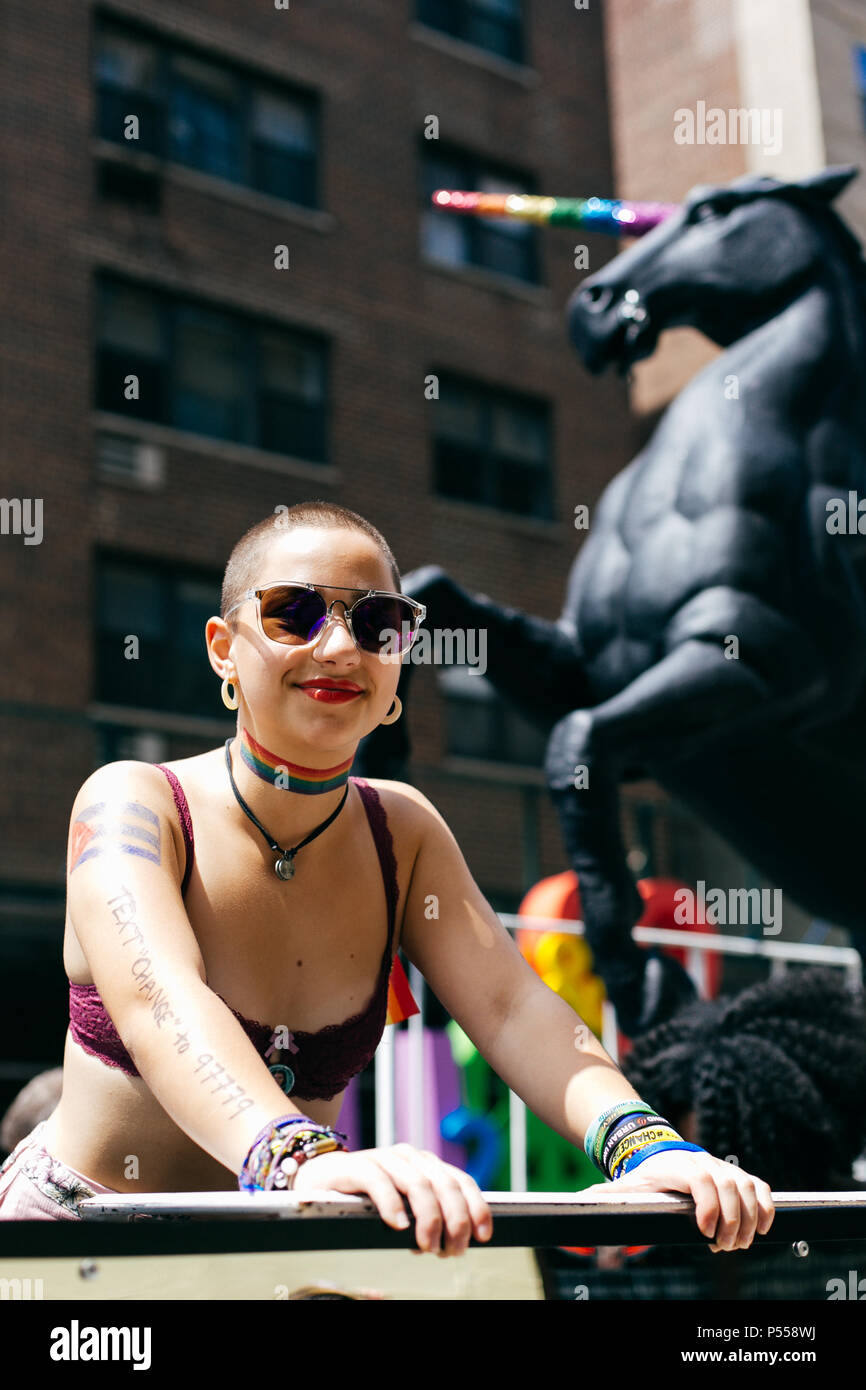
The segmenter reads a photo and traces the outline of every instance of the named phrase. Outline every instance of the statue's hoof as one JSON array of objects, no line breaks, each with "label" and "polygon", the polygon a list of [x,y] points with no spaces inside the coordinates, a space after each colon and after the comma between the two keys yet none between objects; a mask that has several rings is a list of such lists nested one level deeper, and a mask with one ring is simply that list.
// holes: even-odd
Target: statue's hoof
[{"label": "statue's hoof", "polygon": [[608,997],[615,1010],[618,1028],[628,1037],[634,1038],[667,1021],[682,1007],[695,1001],[697,990],[690,976],[676,960],[654,947],[648,950],[641,949],[642,969],[635,970],[633,962],[618,961],[602,964],[596,963],[596,968],[604,981]]},{"label": "statue's hoof", "polygon": [[573,711],[558,721],[553,727],[545,750],[544,769],[548,787],[552,794],[581,790],[589,785],[589,738],[592,720],[587,711]]}]

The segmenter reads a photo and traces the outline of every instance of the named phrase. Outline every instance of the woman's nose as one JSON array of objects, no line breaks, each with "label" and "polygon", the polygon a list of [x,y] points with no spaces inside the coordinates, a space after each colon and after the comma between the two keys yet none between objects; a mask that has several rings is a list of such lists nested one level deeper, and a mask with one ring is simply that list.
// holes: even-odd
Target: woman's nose
[{"label": "woman's nose", "polygon": [[356,645],[346,620],[345,612],[335,612],[333,606],[327,614],[324,619],[316,640],[317,652],[323,643],[328,643],[329,654],[333,655],[334,650],[340,650],[344,647],[351,651],[356,651]]}]

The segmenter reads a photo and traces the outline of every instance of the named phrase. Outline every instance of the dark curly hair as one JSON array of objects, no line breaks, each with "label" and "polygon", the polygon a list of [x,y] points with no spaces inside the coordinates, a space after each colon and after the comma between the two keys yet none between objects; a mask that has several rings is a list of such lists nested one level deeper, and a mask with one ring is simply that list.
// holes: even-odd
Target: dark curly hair
[{"label": "dark curly hair", "polygon": [[741,1167],[766,1181],[775,1190],[829,1190],[860,1186],[851,1179],[851,1166],[866,1144],[866,997],[837,971],[814,967],[790,970],[730,996],[692,1003],[637,1039],[620,1067],[630,1083],[659,1113],[677,1125],[688,1111],[695,1110],[698,1144],[719,1158],[734,1156]]}]

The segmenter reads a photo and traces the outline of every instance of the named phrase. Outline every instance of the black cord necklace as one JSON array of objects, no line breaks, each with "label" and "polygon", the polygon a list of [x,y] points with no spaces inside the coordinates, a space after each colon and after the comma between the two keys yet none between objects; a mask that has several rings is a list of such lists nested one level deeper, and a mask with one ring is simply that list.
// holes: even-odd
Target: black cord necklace
[{"label": "black cord necklace", "polygon": [[240,806],[265,837],[271,849],[280,855],[274,866],[277,876],[284,880],[292,879],[294,872],[294,857],[299,850],[309,843],[325,830],[337,816],[344,806],[349,790],[348,781],[341,801],[328,818],[295,846],[289,849],[281,849],[251,810],[242,797],[235,783],[231,767],[230,746],[233,740],[229,737],[225,744],[226,763],[229,777],[234,794]]}]

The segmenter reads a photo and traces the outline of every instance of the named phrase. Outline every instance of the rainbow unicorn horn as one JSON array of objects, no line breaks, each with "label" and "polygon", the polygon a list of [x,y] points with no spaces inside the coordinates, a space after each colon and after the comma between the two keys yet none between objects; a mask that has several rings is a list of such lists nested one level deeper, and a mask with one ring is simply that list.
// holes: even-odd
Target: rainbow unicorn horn
[{"label": "rainbow unicorn horn", "polygon": [[433,205],[441,210],[487,216],[498,216],[546,225],[583,226],[588,230],[635,237],[644,235],[680,209],[677,204],[638,202],[589,198],[558,198],[540,195],[489,193],[439,189],[432,194]]}]

